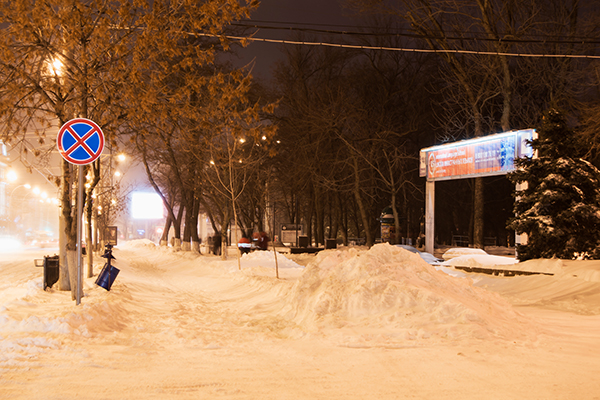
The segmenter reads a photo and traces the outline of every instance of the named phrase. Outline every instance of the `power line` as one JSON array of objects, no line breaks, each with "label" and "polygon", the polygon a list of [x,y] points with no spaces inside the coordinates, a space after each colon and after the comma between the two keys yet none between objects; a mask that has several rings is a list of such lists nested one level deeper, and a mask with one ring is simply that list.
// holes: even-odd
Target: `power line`
[{"label": "power line", "polygon": [[[181,32],[190,36],[201,37],[220,38],[224,38],[232,40],[237,40],[243,43],[248,41],[253,42],[273,43],[291,45],[319,46],[360,50],[369,50],[390,51],[420,53],[466,54],[475,55],[501,56],[514,57],[539,58],[554,58],[577,59],[600,59],[600,55],[572,54],[551,54],[529,53],[506,52],[453,49],[432,49],[384,46],[359,45],[327,42],[317,42],[301,40],[273,39],[250,36],[220,35],[200,32]],[[114,28],[118,30],[123,28]]]},{"label": "power line", "polygon": [[[477,32],[462,32],[470,34],[470,36],[426,35],[416,33],[412,33],[402,28],[396,32],[383,32],[343,30],[322,29],[302,27],[295,27],[287,25],[264,25],[267,24],[278,24],[278,22],[266,21],[242,21],[232,23],[231,25],[240,27],[291,32],[311,33],[348,36],[373,37],[404,37],[416,39],[442,39],[452,41],[496,42],[509,43],[544,44],[563,44],[567,45],[576,44],[600,44],[600,38],[596,37],[577,36],[573,36],[568,39],[562,39],[549,35],[534,35],[529,38],[512,38],[508,36],[501,38],[491,38],[487,36],[483,36]],[[302,25],[319,26],[351,27],[344,25],[303,24]],[[296,23],[288,23],[291,25],[301,25]],[[376,28],[371,28],[365,27],[365,29],[378,29]],[[541,38],[532,38],[537,36]]]},{"label": "power line", "polygon": [[358,45],[324,42],[317,42],[294,40],[274,39],[253,37],[226,35],[219,35],[204,33],[189,33],[189,35],[219,38],[226,38],[232,40],[272,43],[291,45],[321,46],[328,47],[365,50],[396,51],[402,52],[425,53],[469,54],[474,55],[506,56],[511,57],[546,58],[562,58],[585,59],[600,59],[600,55],[559,54],[545,54],[523,53],[505,52],[483,51],[455,49],[430,49],[380,46]]}]

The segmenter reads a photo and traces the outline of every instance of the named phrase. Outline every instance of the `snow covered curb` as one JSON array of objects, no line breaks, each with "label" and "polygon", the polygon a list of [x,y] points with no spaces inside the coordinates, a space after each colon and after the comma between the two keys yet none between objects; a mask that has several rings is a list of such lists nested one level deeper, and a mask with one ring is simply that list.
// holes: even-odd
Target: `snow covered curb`
[{"label": "snow covered curb", "polygon": [[563,270],[563,264],[562,260],[554,259],[549,259],[531,260],[523,262],[519,262],[515,257],[511,257],[490,255],[481,249],[465,248],[458,248],[447,251],[443,256],[446,261],[442,262],[441,265],[471,272],[512,275],[523,275],[536,274],[555,275],[560,274]]}]

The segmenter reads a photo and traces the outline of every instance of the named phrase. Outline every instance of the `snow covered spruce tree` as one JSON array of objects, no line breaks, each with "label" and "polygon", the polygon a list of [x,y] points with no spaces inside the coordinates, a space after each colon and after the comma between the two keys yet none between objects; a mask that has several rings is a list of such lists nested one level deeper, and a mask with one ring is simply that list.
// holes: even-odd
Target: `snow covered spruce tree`
[{"label": "snow covered spruce tree", "polygon": [[515,192],[516,199],[514,207],[515,217],[510,221],[508,226],[519,234],[525,233],[528,237],[527,244],[517,246],[518,258],[522,261],[535,258],[552,258],[571,259],[579,257],[600,259],[600,171],[587,161],[578,157],[573,130],[568,127],[564,116],[556,110],[550,110],[544,114],[541,126],[538,131],[539,137],[530,143],[537,157],[526,157],[516,161],[517,170],[509,175],[509,179],[514,183],[524,184],[524,188]]}]

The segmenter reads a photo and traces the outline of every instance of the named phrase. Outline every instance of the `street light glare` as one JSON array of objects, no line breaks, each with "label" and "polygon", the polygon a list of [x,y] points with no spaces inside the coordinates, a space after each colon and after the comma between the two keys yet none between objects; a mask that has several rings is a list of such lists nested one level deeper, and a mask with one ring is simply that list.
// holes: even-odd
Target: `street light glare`
[{"label": "street light glare", "polygon": [[51,64],[51,66],[53,73],[57,76],[62,76],[63,63],[58,59],[54,59]]},{"label": "street light glare", "polygon": [[7,179],[12,182],[16,181],[18,178],[18,177],[17,173],[13,170],[12,169],[7,172]]},{"label": "street light glare", "polygon": [[122,161],[121,162],[126,160],[126,155],[122,153],[117,156],[118,161]]}]

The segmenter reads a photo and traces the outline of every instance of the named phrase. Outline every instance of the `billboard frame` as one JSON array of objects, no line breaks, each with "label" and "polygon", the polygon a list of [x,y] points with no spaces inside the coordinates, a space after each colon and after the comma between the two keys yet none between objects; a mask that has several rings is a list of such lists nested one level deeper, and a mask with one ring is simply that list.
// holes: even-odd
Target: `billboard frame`
[{"label": "billboard frame", "polygon": [[[519,158],[535,156],[529,142],[537,138],[536,129],[523,129],[484,136],[426,148],[420,150],[419,158],[420,160],[419,173],[421,177],[426,177],[425,210],[425,251],[433,254],[435,245],[435,182],[438,181],[504,175],[515,170],[514,161]],[[517,234],[516,243],[522,242]]]},{"label": "billboard frame", "polygon": [[523,129],[484,136],[425,148],[420,150],[420,161],[419,170],[420,176],[435,181],[470,178],[475,177],[503,175],[514,170],[514,160],[526,156],[532,156],[531,148],[528,143],[535,135],[535,129]]}]

